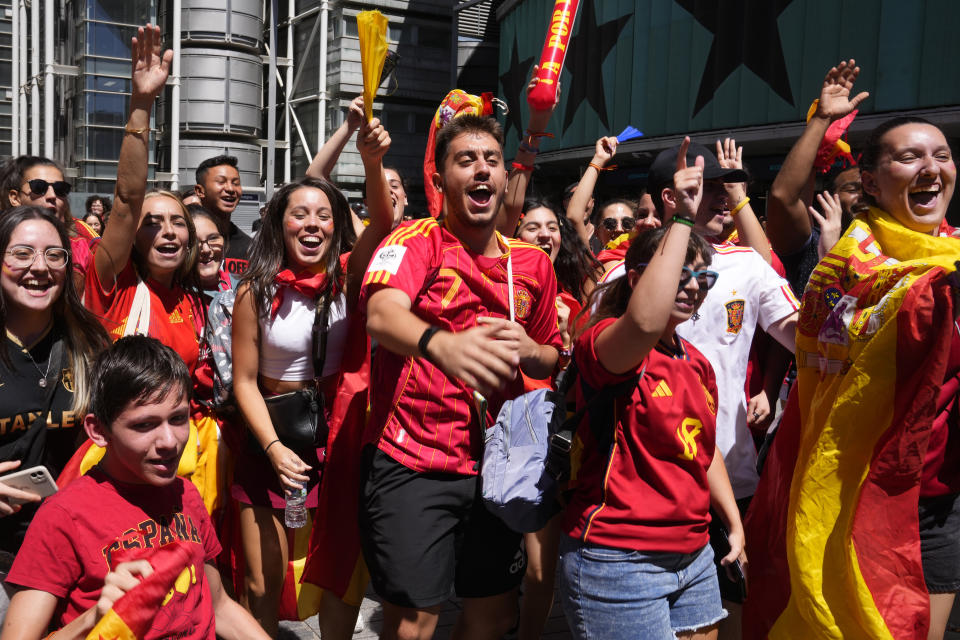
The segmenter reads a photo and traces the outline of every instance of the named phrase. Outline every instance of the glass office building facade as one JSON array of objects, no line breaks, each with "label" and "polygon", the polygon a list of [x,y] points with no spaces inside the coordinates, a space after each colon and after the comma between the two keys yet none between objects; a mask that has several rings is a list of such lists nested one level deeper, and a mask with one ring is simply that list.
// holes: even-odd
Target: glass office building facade
[{"label": "glass office building facade", "polygon": [[[66,129],[65,165],[76,169],[75,191],[87,193],[112,194],[117,172],[117,159],[126,121],[130,90],[130,41],[140,25],[156,21],[156,3],[150,0],[85,0],[66,3],[67,23],[77,25],[75,29],[66,30],[61,61],[78,69],[77,76],[61,76],[66,117],[70,124]],[[155,154],[151,147],[151,178],[155,168]]]},{"label": "glass office building facade", "polygon": [[[172,0],[31,0],[0,0],[0,156],[18,152],[49,155],[62,164],[74,188],[71,199],[74,212],[79,213],[88,194],[110,195],[113,191],[130,93],[130,39],[145,22],[160,23],[167,47],[173,47]],[[364,9],[379,8],[389,19],[388,44],[401,58],[394,80],[377,98],[376,111],[391,132],[393,144],[388,161],[401,169],[410,182],[411,202],[421,201],[422,163],[428,127],[437,104],[451,87],[451,2],[447,0],[386,0],[378,2],[279,0],[277,23],[276,131],[275,184],[302,175],[320,146],[343,121],[351,100],[363,90],[355,15]],[[174,115],[173,88],[167,86],[154,111],[149,175],[152,186],[168,187],[175,176],[180,188],[192,186],[195,166],[206,157],[226,152],[239,157],[246,196],[238,224],[250,224],[266,194],[268,73],[270,5],[259,0],[180,0],[180,98]],[[364,171],[352,142],[345,150],[333,176],[350,197],[359,197]],[[19,48],[12,42],[13,16],[18,9],[25,35]],[[19,94],[19,137],[12,132],[11,112]],[[13,86],[12,59],[21,59],[19,87]],[[51,66],[43,48],[50,35],[54,44]],[[43,11],[53,8],[52,33]],[[49,104],[48,93],[52,93],[52,117],[47,118]],[[326,65],[321,65],[321,47],[325,52]],[[29,33],[36,22],[41,33]],[[326,29],[319,28],[323,12]]]}]

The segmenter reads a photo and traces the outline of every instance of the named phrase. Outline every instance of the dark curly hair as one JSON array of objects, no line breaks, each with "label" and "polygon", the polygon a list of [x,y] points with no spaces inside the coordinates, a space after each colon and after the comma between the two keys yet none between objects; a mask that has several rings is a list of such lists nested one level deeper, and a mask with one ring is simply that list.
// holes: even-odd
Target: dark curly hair
[{"label": "dark curly hair", "polygon": [[581,303],[586,299],[583,290],[585,282],[592,281],[595,285],[598,273],[602,266],[584,244],[566,217],[559,214],[556,206],[547,200],[539,198],[527,198],[522,207],[523,215],[534,209],[544,208],[552,212],[556,219],[560,230],[561,242],[557,255],[553,263],[556,276],[559,285]]}]

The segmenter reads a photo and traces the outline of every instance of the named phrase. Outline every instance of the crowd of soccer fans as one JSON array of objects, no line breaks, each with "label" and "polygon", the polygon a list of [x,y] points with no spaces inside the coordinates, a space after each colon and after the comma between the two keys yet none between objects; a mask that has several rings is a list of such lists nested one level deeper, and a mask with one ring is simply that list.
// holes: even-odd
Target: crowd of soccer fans
[{"label": "crowd of soccer fans", "polygon": [[[381,638],[433,638],[441,605],[455,594],[461,602],[454,638],[540,638],[556,597],[576,638],[775,638],[778,614],[762,603],[777,579],[804,596],[803,569],[820,561],[819,588],[855,589],[855,576],[826,574],[836,559],[804,537],[803,499],[836,483],[852,483],[854,497],[884,488],[871,504],[908,543],[893,549],[900,565],[883,580],[922,595],[913,637],[942,638],[960,579],[960,354],[956,270],[960,240],[945,219],[957,176],[950,148],[939,128],[915,117],[881,123],[858,152],[860,164],[824,165],[818,152],[830,125],[850,115],[869,94],[853,92],[859,69],[851,59],[828,70],[813,113],[772,184],[762,217],[752,205],[743,150],[733,139],[678,144],[656,155],[644,184],[595,202],[598,180],[617,156],[617,138],[602,137],[578,182],[555,194],[536,182],[535,161],[553,110],[532,110],[515,159],[504,158],[503,131],[494,118],[455,110],[436,133],[429,183],[443,201],[439,216],[411,217],[405,178],[388,164],[391,137],[379,119],[365,120],[361,97],[301,178],[275,190],[252,238],[231,221],[243,190],[235,158],[220,155],[199,165],[195,188],[181,193],[147,189],[151,107],[167,81],[173,54],[162,49],[159,29],[147,25],[132,41],[132,91],[113,197],[91,196],[82,219],[68,208],[70,186],[57,162],[32,155],[9,159],[0,174],[0,324],[6,333],[0,355],[0,472],[43,485],[47,474],[60,482],[55,495],[0,479],[0,611],[3,640],[128,632],[142,638],[277,637],[279,620],[317,614],[323,638],[351,638],[368,587],[382,603]],[[516,532],[483,505],[478,480],[485,434],[505,401],[554,384],[564,370],[578,376],[567,401],[574,411],[608,388],[629,389],[590,405],[576,431],[569,480],[556,515],[538,532]],[[339,156],[353,136],[366,173],[362,221],[330,177]],[[841,508],[815,522],[849,549],[868,522],[848,524]],[[885,417],[870,436],[845,437],[858,416],[877,410]],[[762,495],[778,497],[789,521],[777,530]],[[287,526],[291,500],[308,511],[307,528]],[[842,616],[830,613],[811,626],[842,630]],[[304,411],[322,437],[298,438]],[[828,612],[844,607],[824,596]]]}]

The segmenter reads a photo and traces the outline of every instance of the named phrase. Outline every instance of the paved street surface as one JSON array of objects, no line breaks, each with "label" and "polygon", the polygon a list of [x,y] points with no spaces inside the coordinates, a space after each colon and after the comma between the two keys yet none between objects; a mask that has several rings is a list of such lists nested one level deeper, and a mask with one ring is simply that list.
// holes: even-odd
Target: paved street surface
[{"label": "paved street surface", "polygon": [[[360,609],[366,623],[365,630],[352,636],[356,640],[378,639],[382,613],[377,596],[370,589]],[[316,615],[307,621],[301,622],[281,622],[279,640],[316,640],[320,638]],[[443,608],[434,638],[438,640],[446,640],[450,638],[453,627],[460,610],[459,603],[454,599],[450,599]],[[552,613],[542,637],[549,640],[565,640],[570,638],[566,623],[558,604],[555,602]],[[960,640],[959,634],[956,640]]]}]

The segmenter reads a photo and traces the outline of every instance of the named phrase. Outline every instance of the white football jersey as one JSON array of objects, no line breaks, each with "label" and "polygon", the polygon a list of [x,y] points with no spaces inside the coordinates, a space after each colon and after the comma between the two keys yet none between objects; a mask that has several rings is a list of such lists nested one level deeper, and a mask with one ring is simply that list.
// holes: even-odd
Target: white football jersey
[{"label": "white football jersey", "polygon": [[747,402],[745,388],[748,361],[752,342],[758,325],[763,329],[797,311],[799,304],[788,283],[752,248],[722,244],[716,245],[710,268],[720,275],[698,311],[699,319],[690,319],[677,327],[677,333],[690,342],[707,357],[714,369],[718,386],[717,445],[723,454],[731,484],[737,499],[754,494],[758,482],[756,449],[746,419]]}]

